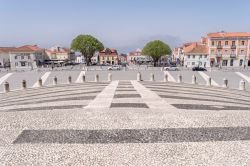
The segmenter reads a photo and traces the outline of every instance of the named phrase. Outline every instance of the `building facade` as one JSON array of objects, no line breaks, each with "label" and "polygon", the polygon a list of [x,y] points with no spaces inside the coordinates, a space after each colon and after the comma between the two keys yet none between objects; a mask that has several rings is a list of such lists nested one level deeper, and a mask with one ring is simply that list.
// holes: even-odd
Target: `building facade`
[{"label": "building facade", "polygon": [[57,45],[58,46],[51,47],[50,49],[46,49],[46,63],[61,64],[65,63],[71,60],[70,54],[70,50]]},{"label": "building facade", "polygon": [[184,66],[189,68],[196,67],[203,67],[207,68],[210,67],[210,58],[208,52],[208,46],[206,44],[200,43],[193,43],[185,47],[184,48],[183,52],[184,54]]},{"label": "building facade", "polygon": [[100,66],[101,65],[117,65],[119,63],[119,59],[117,50],[116,49],[112,49],[106,48],[104,50],[99,53]]},{"label": "building facade", "polygon": [[16,48],[14,47],[0,47],[0,68],[4,68],[8,67],[9,69],[10,65],[10,52],[14,50]]},{"label": "building facade", "polygon": [[232,33],[220,32],[218,33],[210,33],[207,35],[208,41],[209,52],[211,64],[212,66],[227,67],[243,67],[250,66],[250,33],[240,32]]},{"label": "building facade", "polygon": [[14,70],[30,70],[35,69],[44,64],[45,50],[38,47],[39,46],[33,45],[27,45],[20,47],[16,48],[10,52],[10,61],[11,69]]},{"label": "building facade", "polygon": [[131,64],[136,64],[140,63],[139,64],[151,62],[152,60],[152,58],[148,56],[144,55],[143,56],[142,50],[138,48],[138,49],[135,50],[130,52],[129,54],[128,52],[127,59],[128,63]]}]

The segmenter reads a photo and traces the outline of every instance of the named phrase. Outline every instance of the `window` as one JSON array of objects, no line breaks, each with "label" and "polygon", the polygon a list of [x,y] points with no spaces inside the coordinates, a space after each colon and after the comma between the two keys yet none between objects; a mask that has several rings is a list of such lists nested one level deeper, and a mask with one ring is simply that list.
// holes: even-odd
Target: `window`
[{"label": "window", "polygon": [[191,56],[194,58],[192,59],[195,59],[195,55]]},{"label": "window", "polygon": [[15,62],[15,66],[18,66],[18,62]]},{"label": "window", "polygon": [[15,59],[17,59],[17,56],[15,56]]},{"label": "window", "polygon": [[201,60],[202,56],[202,55],[200,55],[199,57]]},{"label": "window", "polygon": [[22,54],[21,59],[24,59],[24,56]]},{"label": "window", "polygon": [[192,66],[196,65],[195,64],[195,62],[192,62]]},{"label": "window", "polygon": [[214,50],[211,50],[211,54],[214,54]]},{"label": "window", "polygon": [[188,55],[188,59],[190,59],[190,55]]},{"label": "window", "polygon": [[26,66],[26,63],[25,62],[21,62],[21,66]]},{"label": "window", "polygon": [[205,55],[204,58],[207,58],[207,55]]},{"label": "window", "polygon": [[242,56],[244,54],[244,50],[241,50],[240,54],[241,53]]},{"label": "window", "polygon": [[228,41],[225,41],[225,45],[227,46],[228,45]]},{"label": "window", "polygon": [[214,42],[213,40],[211,44],[213,47],[215,43]]},{"label": "window", "polygon": [[245,45],[245,41],[241,41],[241,45],[244,46]]},{"label": "window", "polygon": [[219,41],[218,44],[218,46],[221,46],[221,41]]},{"label": "window", "polygon": [[232,41],[232,46],[235,46],[235,41]]},{"label": "window", "polygon": [[228,55],[228,50],[225,50],[225,55]]},{"label": "window", "polygon": [[231,53],[234,54],[235,54],[235,50],[232,50]]}]

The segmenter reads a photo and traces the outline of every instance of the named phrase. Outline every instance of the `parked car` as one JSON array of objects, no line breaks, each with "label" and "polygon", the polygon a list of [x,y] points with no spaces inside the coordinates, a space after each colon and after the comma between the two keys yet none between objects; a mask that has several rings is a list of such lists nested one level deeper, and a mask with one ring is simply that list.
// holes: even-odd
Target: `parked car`
[{"label": "parked car", "polygon": [[165,67],[164,70],[171,71],[178,71],[180,69],[175,65],[170,65],[172,66]]},{"label": "parked car", "polygon": [[110,67],[108,67],[108,70],[120,70],[122,68],[118,65],[113,65]]},{"label": "parked car", "polygon": [[207,69],[202,67],[194,67],[193,66],[192,71],[207,71]]}]

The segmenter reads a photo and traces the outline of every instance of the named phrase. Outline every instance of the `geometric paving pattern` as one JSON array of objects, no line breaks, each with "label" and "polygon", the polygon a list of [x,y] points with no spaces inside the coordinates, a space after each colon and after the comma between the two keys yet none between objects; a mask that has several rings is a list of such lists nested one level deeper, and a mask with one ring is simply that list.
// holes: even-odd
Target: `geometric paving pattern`
[{"label": "geometric paving pattern", "polygon": [[69,84],[16,91],[5,94],[0,94],[0,165],[170,165],[250,165],[250,108],[250,94],[246,92],[228,89],[186,84],[155,82],[116,81],[108,83],[98,83],[90,82],[75,84]]},{"label": "geometric paving pattern", "polygon": [[192,142],[222,141],[231,141],[250,140],[250,127],[215,127],[211,128],[178,128],[156,129],[126,129],[118,130],[120,129],[112,130],[24,130],[13,143],[16,144],[28,143],[32,144],[43,143],[74,144],[101,144],[124,143],[169,143]]}]

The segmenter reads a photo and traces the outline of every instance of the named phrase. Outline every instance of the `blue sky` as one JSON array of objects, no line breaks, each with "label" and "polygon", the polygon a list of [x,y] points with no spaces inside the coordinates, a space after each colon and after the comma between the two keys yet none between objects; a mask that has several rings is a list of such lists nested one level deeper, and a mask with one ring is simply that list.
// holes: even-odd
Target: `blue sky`
[{"label": "blue sky", "polygon": [[208,32],[227,31],[250,31],[250,22],[248,18],[250,14],[250,0],[0,0],[0,46],[16,46],[24,44],[37,44],[42,47],[49,47],[58,44],[65,46],[69,46],[73,38],[79,34],[90,34],[98,38],[107,47],[117,48],[121,52],[125,52],[137,47],[142,47],[148,40],[159,39],[163,40],[173,46],[180,44],[182,42],[197,40]]}]

